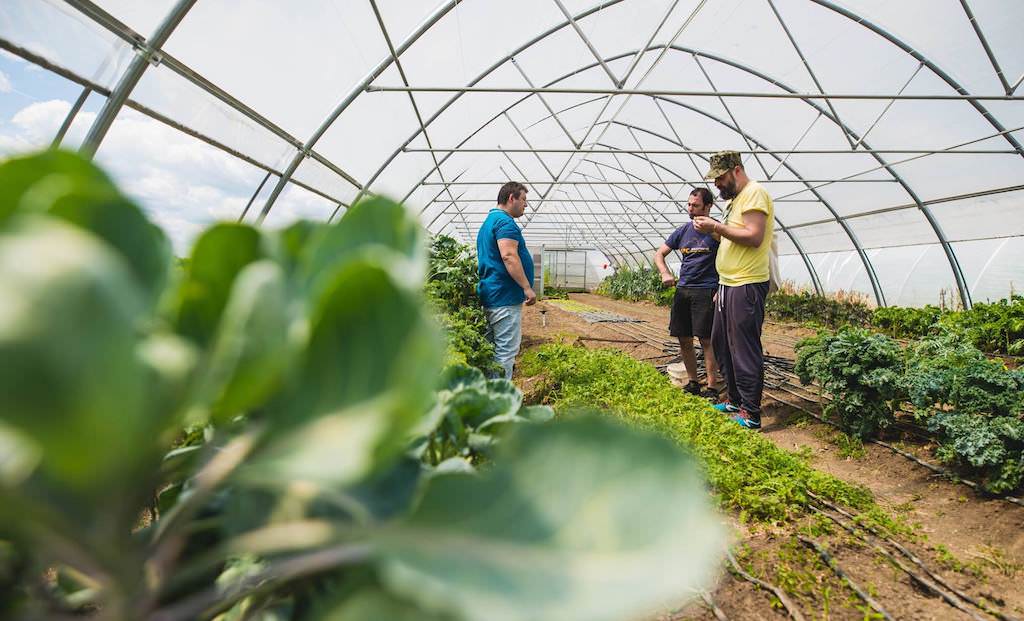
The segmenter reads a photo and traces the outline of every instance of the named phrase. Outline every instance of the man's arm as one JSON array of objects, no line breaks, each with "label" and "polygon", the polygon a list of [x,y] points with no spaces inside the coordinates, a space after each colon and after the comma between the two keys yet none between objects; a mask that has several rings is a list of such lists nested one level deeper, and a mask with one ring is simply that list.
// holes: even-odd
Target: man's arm
[{"label": "man's arm", "polygon": [[673,250],[666,244],[662,244],[660,248],[655,252],[654,257],[655,264],[661,276],[662,284],[668,286],[675,285],[675,278],[671,273],[666,264],[665,257]]},{"label": "man's arm", "polygon": [[518,255],[518,241],[513,239],[498,239],[497,242],[502,261],[511,278],[522,288],[526,297],[526,305],[533,305],[536,301],[536,294],[532,288],[532,284],[528,280],[521,262]]},{"label": "man's arm", "polygon": [[748,210],[742,214],[742,225],[734,226],[717,222],[707,217],[699,216],[693,220],[695,228],[702,232],[720,236],[741,245],[753,247],[759,247],[763,241],[767,222],[767,213],[757,210]]}]

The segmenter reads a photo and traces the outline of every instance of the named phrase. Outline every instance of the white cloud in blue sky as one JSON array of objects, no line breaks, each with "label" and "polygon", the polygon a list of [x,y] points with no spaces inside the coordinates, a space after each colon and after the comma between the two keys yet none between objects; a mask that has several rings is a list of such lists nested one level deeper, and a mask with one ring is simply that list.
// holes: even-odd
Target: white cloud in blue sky
[{"label": "white cloud in blue sky", "polygon": [[[130,110],[121,113],[102,144],[96,159],[119,183],[123,191],[136,200],[169,235],[179,256],[186,254],[195,236],[208,225],[219,220],[236,220],[263,176],[263,172],[163,124]],[[50,100],[28,104],[8,119],[0,119],[0,156],[29,151],[48,145],[71,108],[71,101]],[[301,190],[287,192],[275,206],[271,223],[285,223],[300,217],[324,219],[332,207],[319,198]],[[74,147],[80,143],[95,117],[95,112],[82,112],[75,119],[65,141],[65,146]],[[260,197],[254,208],[263,205]]]}]

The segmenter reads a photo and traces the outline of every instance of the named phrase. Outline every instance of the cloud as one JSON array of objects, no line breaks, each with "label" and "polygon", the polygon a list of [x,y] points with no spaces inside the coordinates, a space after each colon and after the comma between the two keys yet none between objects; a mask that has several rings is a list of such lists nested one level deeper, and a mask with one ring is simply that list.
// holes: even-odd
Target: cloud
[{"label": "cloud", "polygon": [[[125,193],[134,199],[169,234],[178,255],[186,255],[195,237],[211,223],[222,220],[235,221],[266,173],[231,156],[136,112],[126,109],[120,113],[97,154],[97,162],[111,174]],[[71,108],[69,101],[52,100],[31,104],[21,109],[6,123],[0,123],[0,156],[47,147]],[[303,190],[297,188],[285,192],[275,206],[271,226],[283,225],[299,217],[325,219],[331,207],[327,202]],[[81,112],[76,117],[64,141],[64,147],[75,148],[82,142],[96,115],[90,112]],[[255,204],[261,205],[262,196]]]},{"label": "cloud", "polygon": [[0,71],[0,93],[10,93],[13,88],[10,80],[6,74],[2,71]]}]

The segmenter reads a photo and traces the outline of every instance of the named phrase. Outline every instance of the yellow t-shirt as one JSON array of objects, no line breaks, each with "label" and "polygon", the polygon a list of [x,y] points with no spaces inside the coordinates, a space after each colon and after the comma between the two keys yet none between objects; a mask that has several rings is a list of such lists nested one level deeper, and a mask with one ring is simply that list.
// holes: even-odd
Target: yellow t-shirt
[{"label": "yellow t-shirt", "polygon": [[720,283],[727,286],[737,286],[765,282],[769,281],[769,256],[774,230],[774,213],[773,202],[767,191],[756,181],[750,180],[740,193],[731,202],[726,215],[726,224],[732,226],[743,226],[743,214],[749,211],[761,211],[767,215],[765,234],[761,244],[756,248],[737,244],[723,237],[716,258],[716,266]]}]

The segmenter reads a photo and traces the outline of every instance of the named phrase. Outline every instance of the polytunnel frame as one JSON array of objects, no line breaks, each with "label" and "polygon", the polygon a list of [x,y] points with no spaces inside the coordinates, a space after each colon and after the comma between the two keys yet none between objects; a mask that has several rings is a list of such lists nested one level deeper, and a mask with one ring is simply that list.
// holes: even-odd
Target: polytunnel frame
[{"label": "polytunnel frame", "polygon": [[[877,305],[882,306],[886,305],[885,297],[872,264],[852,230],[831,206],[827,200],[798,172],[784,159],[780,159],[776,153],[771,154],[797,178],[799,183],[803,183],[806,187],[806,191],[811,191],[832,215],[834,219],[848,236],[864,266],[873,290]],[[604,59],[609,62],[632,55],[640,55],[652,51],[662,49],[668,49],[705,57],[709,59],[731,65],[791,92],[795,92],[795,90],[772,78],[740,63],[712,54],[681,46],[658,46],[649,46],[645,49],[628,51]],[[749,143],[752,139],[759,147],[766,148],[764,144],[744,131],[735,124],[735,118],[732,125],[726,121],[706,111],[667,97],[654,97],[655,102],[659,100],[686,108],[692,111],[704,115],[740,135]],[[824,293],[819,276],[801,244],[791,232],[787,230],[783,223],[776,216],[776,220],[793,243],[810,275],[815,291],[820,295]],[[533,95],[527,94],[494,115],[488,120],[480,125],[458,144],[456,149],[464,144],[474,136],[503,115],[507,117],[507,112],[528,99]],[[367,183],[368,188],[373,182],[387,167],[416,137],[419,133],[414,132],[381,166],[374,174]],[[515,51],[493,65],[469,83],[476,83],[507,62],[536,42],[534,41]],[[597,66],[597,62],[582,66],[551,81],[547,85],[555,84]],[[437,118],[464,93],[457,93],[451,98],[426,122],[427,126]],[[415,189],[423,185],[426,180],[437,168],[428,171],[421,179],[404,197],[403,201],[407,200]],[[808,100],[804,100],[822,114],[828,114],[816,104]],[[450,156],[459,151],[453,150],[443,157],[437,165],[443,164]],[[595,120],[587,134],[597,125],[606,123],[599,121],[600,114]],[[560,184],[557,178],[550,182],[549,190]],[[679,135],[666,115],[666,121],[675,135]],[[634,231],[641,237],[650,244],[649,239],[634,227]],[[428,226],[432,225],[447,209],[443,209]],[[652,181],[647,184],[656,190],[660,191]],[[653,159],[642,157],[647,161],[653,165]],[[532,147],[527,151],[537,152]],[[576,153],[585,153],[581,150],[577,149]],[[675,173],[662,165],[667,171]],[[850,130],[842,126],[845,132]],[[686,147],[681,143],[676,143],[681,146]],[[664,217],[664,214],[656,214]],[[875,154],[876,160],[879,155]],[[541,36],[548,36],[547,33]],[[657,213],[652,211],[652,215]]]},{"label": "polytunnel frame", "polygon": [[[196,0],[179,0],[161,23],[151,41],[143,39],[135,42],[137,56],[122,76],[90,131],[83,151],[87,154],[98,147],[111,123],[149,64],[159,57],[162,45],[194,4]],[[449,0],[434,10],[404,42],[370,72],[360,85],[354,88],[324,121],[294,157],[288,167],[279,178],[259,215],[258,222],[262,222],[282,190],[305,157],[309,157],[313,146],[354,99],[367,90],[373,80],[378,76],[422,35],[453,8],[459,4],[460,0]],[[916,59],[939,77],[969,102],[1024,158],[1024,150],[1019,143],[988,111],[978,98],[972,98],[964,88],[936,64],[895,35],[858,15],[827,0],[808,0],[838,14],[874,32]],[[971,307],[971,298],[955,252],[932,213],[911,188],[877,152],[864,150],[873,156],[900,184],[913,200],[932,228],[949,261],[964,307]],[[523,47],[508,56],[514,56],[568,25],[575,25],[574,19],[581,19],[623,0],[610,0],[580,13],[574,18],[566,10],[567,21],[536,37]],[[998,75],[1000,69],[992,57],[985,38],[973,20],[972,24]],[[99,21],[79,6],[90,3],[85,0],[65,0],[91,19]],[[608,104],[615,94],[626,94],[617,82],[618,93],[609,94]],[[356,182],[360,195],[366,192],[369,185],[361,186]],[[783,18],[775,12],[788,36],[788,29]],[[830,116],[831,120],[842,128],[846,127],[838,119]],[[963,0],[962,5],[969,18],[971,12]],[[806,103],[813,105],[808,97],[800,97]],[[863,253],[863,248],[855,243],[858,253]],[[458,98],[463,93],[458,93],[448,103]],[[823,93],[819,98],[828,100],[828,96]],[[585,43],[592,47],[580,31]],[[425,135],[425,125],[421,124],[421,130]],[[353,178],[341,175],[351,182]],[[1008,95],[1016,89],[1010,87]],[[232,102],[228,104],[240,111]],[[508,57],[496,66],[507,62]],[[1000,81],[1006,82],[1000,73]],[[666,49],[670,46],[655,46]],[[604,62],[598,57],[598,63]]]},{"label": "polytunnel frame", "polygon": [[[826,0],[809,0],[834,12],[874,32],[913,57],[928,68],[957,92],[959,96],[939,96],[954,99],[963,99],[971,104],[1014,148],[1016,152],[1024,157],[1024,150],[1014,137],[988,111],[978,98],[973,96],[954,79],[926,56],[915,50],[901,39],[872,22]],[[886,162],[879,152],[872,150],[861,136],[856,143],[866,148],[861,152],[872,156],[901,186],[924,216],[943,249],[949,263],[964,307],[969,309],[972,304],[970,293],[954,249],[931,211],[906,181],[892,168],[893,164]],[[690,53],[730,64],[737,68],[757,76],[786,91],[794,98],[798,98],[815,108],[821,114],[838,126],[848,138],[857,135],[837,117],[824,110],[810,98],[756,70],[741,63],[726,60],[714,54],[683,48]],[[845,217],[839,217],[823,198],[822,203],[835,216],[836,220],[848,235],[863,263],[872,285],[877,303],[881,306],[885,306],[884,293],[879,284],[870,259],[852,231],[845,223]],[[520,53],[570,24],[572,20],[553,27],[540,34],[490,67],[468,84],[475,84]],[[418,134],[414,133],[410,139],[384,163],[367,184],[367,188],[387,166]],[[439,110],[431,119],[428,124],[463,94],[468,91],[468,86],[466,90],[458,91]],[[618,3],[611,2],[589,9],[575,17],[578,19]],[[667,45],[648,46],[642,53],[656,49],[677,48],[682,46]],[[609,92],[609,101],[615,94],[630,95],[630,91],[619,88],[616,92]],[[540,89],[515,89],[514,92],[528,92],[540,95]],[[570,89],[566,92],[598,92],[598,89]],[[785,32],[789,35],[784,19],[776,12],[778,18]],[[611,58],[615,59],[637,52],[628,52]],[[808,187],[806,191],[810,191],[820,197],[813,187]],[[610,59],[597,58],[599,65]],[[823,93],[819,98],[829,101],[828,96]],[[665,97],[665,101],[678,103]],[[878,98],[891,99],[889,95]],[[797,46],[790,35],[790,42]],[[796,48],[798,54],[802,57],[800,50]],[[592,64],[587,67],[591,68],[598,65]],[[553,184],[559,184],[557,178]],[[801,178],[805,185],[810,185]],[[808,260],[804,257],[805,265]]]}]

